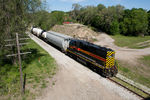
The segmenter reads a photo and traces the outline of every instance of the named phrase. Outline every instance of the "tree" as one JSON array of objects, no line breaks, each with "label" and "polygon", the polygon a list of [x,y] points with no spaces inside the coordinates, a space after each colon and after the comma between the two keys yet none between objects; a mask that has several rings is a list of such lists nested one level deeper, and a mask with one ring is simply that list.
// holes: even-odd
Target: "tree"
[{"label": "tree", "polygon": [[123,20],[123,24],[122,22],[121,25],[122,34],[127,35],[135,35],[133,36],[143,35],[147,33],[148,23],[148,16],[146,11],[140,8],[141,9],[137,9],[133,8],[132,10],[126,10],[125,13]]},{"label": "tree", "polygon": [[41,1],[39,0],[34,1],[36,0],[2,0],[0,6],[3,9],[0,9],[1,14],[0,16],[1,24],[0,31],[2,35],[8,36],[8,38],[12,38],[12,37],[16,32],[20,33],[24,33],[27,28],[27,25],[28,27],[30,21],[29,20],[29,16],[32,12],[37,10],[37,8],[38,10],[41,4]]},{"label": "tree", "polygon": [[83,23],[87,25],[91,25],[94,20],[94,16],[95,17],[97,12],[97,8],[93,6],[86,6],[84,10],[82,11],[83,13],[82,12],[83,15],[81,16],[84,16],[82,20],[83,20]]},{"label": "tree", "polygon": [[[15,38],[15,33],[24,34],[29,25],[31,21],[32,20],[29,21],[30,18],[31,20],[31,16],[30,16],[33,11],[37,11],[40,7],[41,5],[41,1],[39,0],[1,0],[0,3],[0,23],[1,21],[0,26],[0,43],[1,45],[0,50],[4,51],[3,47],[5,43],[4,40],[9,39],[7,38],[11,39]],[[12,49],[12,53],[15,53],[15,50],[13,46]]]},{"label": "tree", "polygon": [[98,7],[98,11],[101,11],[102,9],[107,8],[102,4],[98,4],[97,9]]},{"label": "tree", "polygon": [[99,15],[101,20],[100,26],[102,26],[100,28],[104,31],[108,33],[112,33],[110,31],[110,29],[114,23],[112,23],[116,21],[119,22],[121,20],[124,12],[124,7],[120,5],[116,5],[118,6],[113,6],[106,8],[104,8],[100,13],[99,11]]},{"label": "tree", "polygon": [[150,36],[150,9],[148,12],[148,33]]},{"label": "tree", "polygon": [[35,16],[37,16],[34,22],[34,25],[41,28],[45,30],[49,30],[50,28],[56,24],[61,24],[67,19],[65,19],[67,15],[67,17],[70,16],[66,13],[62,11],[53,11],[50,13],[44,10],[42,10],[37,12],[36,12]]},{"label": "tree", "polygon": [[80,10],[82,6],[80,4],[76,3],[75,2],[72,6],[73,12],[72,10],[71,14],[74,20],[75,19],[76,20]]},{"label": "tree", "polygon": [[148,13],[147,11],[141,8],[138,9],[134,8],[130,10],[128,9],[125,10],[124,6],[118,5],[114,6],[110,6],[106,8],[104,5],[100,4],[97,7],[93,6],[88,6],[82,7],[78,4],[74,4],[76,5],[73,5],[74,10],[70,13],[72,13],[72,17],[81,23],[92,26],[98,29],[106,32],[109,34],[117,34],[121,32],[121,34],[126,35],[130,35],[134,36],[143,35],[147,34],[147,31],[150,35],[150,10]]},{"label": "tree", "polygon": [[120,33],[119,30],[119,24],[117,20],[116,20],[112,22],[110,26],[110,34],[115,35]]},{"label": "tree", "polygon": [[62,24],[64,22],[64,18],[65,14],[63,11],[54,11],[56,12],[52,12],[52,16],[54,16],[55,17],[57,22],[55,23],[59,24]]},{"label": "tree", "polygon": [[51,25],[50,21],[51,23],[50,13],[44,10],[40,10],[42,11],[39,11],[34,14],[36,17],[34,21],[34,26],[39,27],[45,30],[48,30],[51,26],[49,25]]}]

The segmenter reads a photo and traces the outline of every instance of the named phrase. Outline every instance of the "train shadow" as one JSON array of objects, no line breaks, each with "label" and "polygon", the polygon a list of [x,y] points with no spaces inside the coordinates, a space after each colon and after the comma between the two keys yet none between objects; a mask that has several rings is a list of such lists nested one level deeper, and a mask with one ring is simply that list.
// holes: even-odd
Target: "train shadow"
[{"label": "train shadow", "polygon": [[150,97],[146,97],[148,98],[144,98],[144,100],[150,100]]}]

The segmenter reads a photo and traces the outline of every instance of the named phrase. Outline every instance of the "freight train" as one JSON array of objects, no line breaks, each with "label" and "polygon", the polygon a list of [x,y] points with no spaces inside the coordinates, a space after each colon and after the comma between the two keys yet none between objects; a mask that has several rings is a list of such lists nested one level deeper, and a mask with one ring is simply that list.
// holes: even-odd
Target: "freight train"
[{"label": "freight train", "polygon": [[115,51],[109,48],[103,47],[90,43],[86,41],[81,40],[72,38],[72,37],[59,33],[51,31],[46,32],[41,29],[37,28],[32,28],[31,30],[32,34],[36,35],[38,37],[42,38],[42,39],[47,41],[51,43],[61,49],[61,51],[79,61],[82,62],[87,65],[92,67],[94,69],[100,74],[105,77],[112,77],[116,75],[118,71],[118,68],[116,67],[115,60]]}]

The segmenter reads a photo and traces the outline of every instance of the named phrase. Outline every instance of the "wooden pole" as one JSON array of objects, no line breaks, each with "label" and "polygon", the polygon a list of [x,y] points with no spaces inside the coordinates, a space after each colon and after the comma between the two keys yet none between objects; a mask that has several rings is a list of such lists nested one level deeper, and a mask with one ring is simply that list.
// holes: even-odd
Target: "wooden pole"
[{"label": "wooden pole", "polygon": [[21,90],[21,94],[24,94],[23,81],[23,76],[21,62],[20,49],[19,40],[18,33],[16,33],[16,40],[17,46],[18,56],[19,64],[20,76],[20,80]]},{"label": "wooden pole", "polygon": [[[19,53],[15,54],[6,55],[6,57],[17,56],[18,54]],[[23,55],[31,53],[32,52],[23,52],[25,53],[20,53],[20,55]]]}]

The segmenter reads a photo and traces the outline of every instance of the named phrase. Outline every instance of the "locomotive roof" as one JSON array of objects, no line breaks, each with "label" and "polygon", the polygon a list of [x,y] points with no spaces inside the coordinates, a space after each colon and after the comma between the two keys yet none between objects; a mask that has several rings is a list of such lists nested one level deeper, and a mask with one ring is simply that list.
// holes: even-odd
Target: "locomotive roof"
[{"label": "locomotive roof", "polygon": [[115,51],[109,48],[104,47],[91,43],[83,40],[73,39],[71,40],[78,42],[82,42],[82,43],[95,48],[98,49],[105,51]]}]

